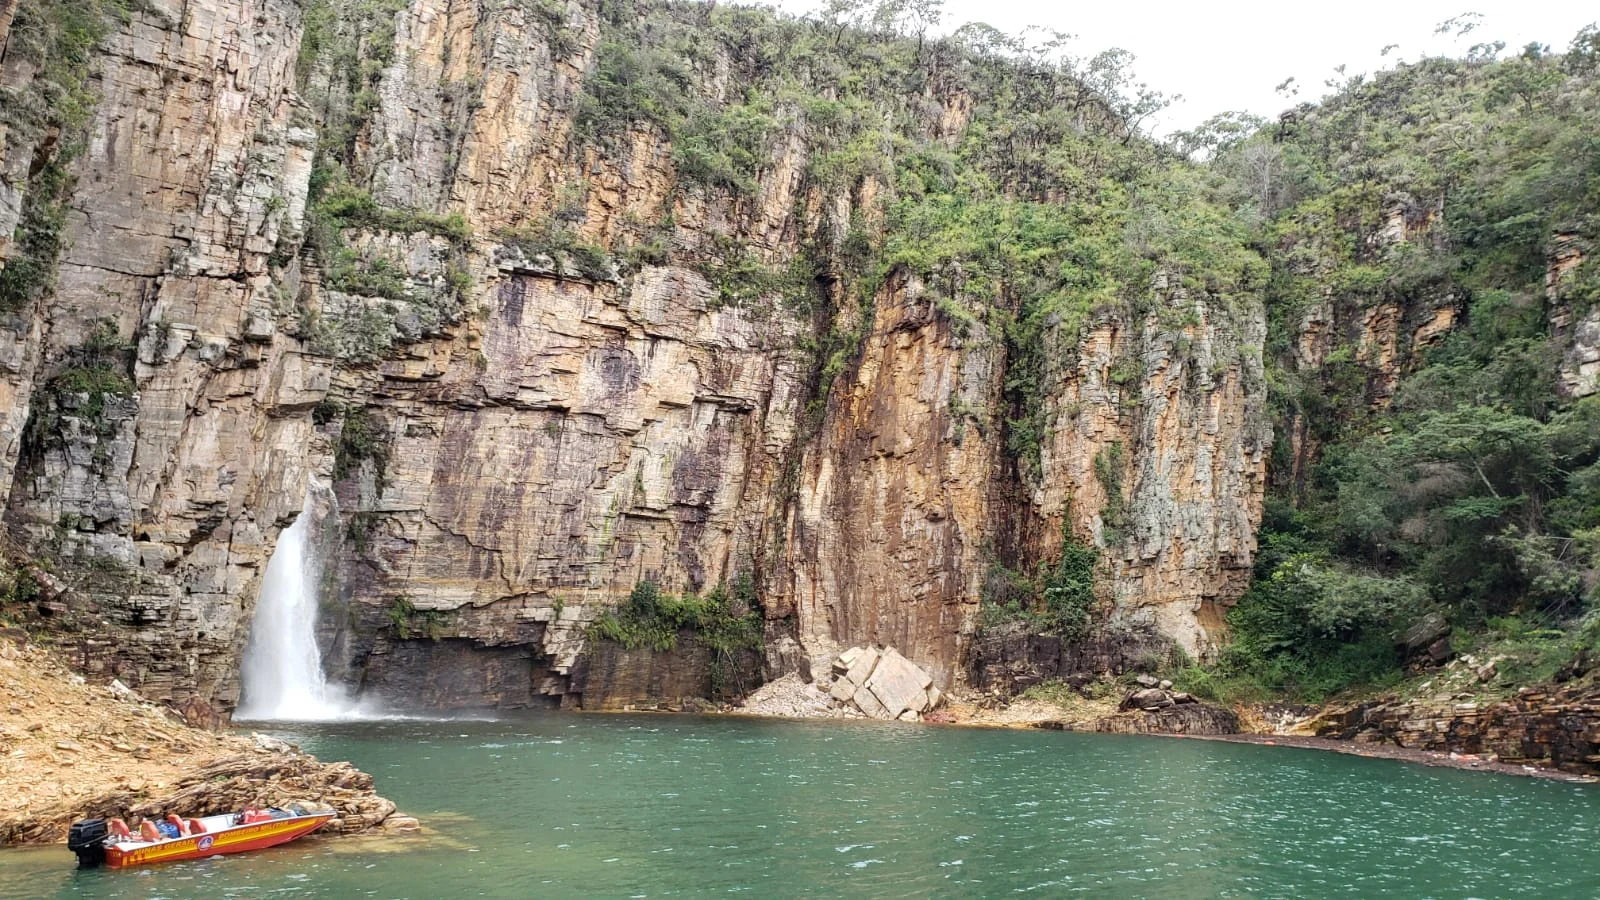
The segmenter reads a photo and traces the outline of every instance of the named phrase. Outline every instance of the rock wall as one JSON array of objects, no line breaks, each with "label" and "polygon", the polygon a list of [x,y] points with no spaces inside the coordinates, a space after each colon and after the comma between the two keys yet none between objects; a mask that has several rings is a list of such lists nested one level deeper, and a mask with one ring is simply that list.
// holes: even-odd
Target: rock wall
[{"label": "rock wall", "polygon": [[1468,754],[1489,754],[1503,762],[1531,764],[1584,774],[1600,774],[1600,700],[1593,687],[1551,687],[1521,689],[1514,698],[1499,702],[1431,703],[1426,701],[1355,708],[1321,730],[1319,734],[1362,742],[1393,743],[1405,748]]},{"label": "rock wall", "polygon": [[1058,372],[1047,402],[1053,426],[1041,453],[1041,479],[1031,498],[1032,510],[1048,524],[1036,538],[1047,547],[1059,546],[1062,516],[1070,534],[1101,549],[1109,561],[1113,621],[1155,629],[1197,656],[1207,653],[1224,630],[1222,614],[1248,583],[1265,486],[1265,469],[1271,438],[1262,361],[1255,351],[1265,340],[1265,316],[1257,298],[1197,297],[1157,276],[1151,311],[1140,321],[1106,318],[1089,327],[1076,353],[1077,365]]},{"label": "rock wall", "polygon": [[1569,296],[1569,288],[1576,279],[1581,267],[1593,268],[1590,249],[1577,233],[1558,234],[1552,243],[1546,275],[1546,296],[1550,309],[1549,317],[1552,335],[1565,352],[1560,362],[1558,389],[1571,398],[1585,397],[1600,391],[1600,307],[1590,305],[1585,309],[1578,307]]},{"label": "rock wall", "polygon": [[760,655],[752,650],[739,650],[726,659],[693,641],[691,634],[684,633],[673,651],[658,651],[647,648],[629,650],[612,643],[600,643],[575,666],[564,704],[606,711],[647,710],[698,711],[706,707],[706,699],[743,694],[759,686]]},{"label": "rock wall", "polygon": [[[78,650],[86,669],[114,673],[159,699],[234,697],[238,658],[259,578],[278,530],[294,516],[318,447],[306,412],[326,391],[331,366],[279,332],[267,260],[295,208],[303,208],[314,135],[299,122],[293,75],[302,9],[290,0],[241,0],[218,5],[151,0],[111,27],[98,50],[90,87],[100,100],[82,134],[30,135],[13,127],[0,147],[7,190],[15,195],[49,187],[26,179],[69,142],[80,141],[51,295],[6,315],[0,346],[6,348],[0,414],[0,487],[8,487],[6,518],[10,533],[29,553],[52,558],[86,619]],[[7,57],[0,70],[7,91],[26,96],[38,72]]]},{"label": "rock wall", "polygon": [[1048,681],[1117,676],[1132,673],[1162,671],[1173,663],[1173,640],[1150,629],[1106,629],[1084,639],[1072,640],[1053,635],[1032,634],[1018,622],[999,627],[987,629],[975,640],[972,652],[972,687],[1006,696]]},{"label": "rock wall", "polygon": [[[852,273],[838,261],[850,227],[875,222],[887,175],[827,187],[814,178],[804,131],[783,119],[747,191],[687,184],[664,129],[641,121],[600,141],[581,132],[585,84],[596,76],[602,23],[594,4],[320,0],[305,54],[306,10],[290,0],[154,0],[111,27],[95,60],[96,111],[71,170],[67,239],[50,296],[8,318],[0,342],[0,480],[9,531],[29,554],[60,560],[75,607],[82,664],[170,702],[196,697],[228,710],[237,696],[236,669],[266,557],[312,481],[333,487],[340,519],[323,550],[337,561],[323,628],[338,678],[375,691],[450,706],[538,706],[578,692],[598,706],[657,683],[658,661],[601,650],[581,669],[588,623],[646,577],[673,591],[703,591],[745,573],[758,581],[771,636],[794,636],[814,660],[851,645],[893,644],[944,688],[966,679],[982,581],[997,542],[1013,541],[1025,566],[1058,552],[1062,527],[1106,553],[1107,597],[1118,619],[1155,628],[1198,654],[1209,648],[1250,566],[1268,441],[1260,358],[1265,316],[1254,298],[1193,295],[1158,279],[1148,313],[1105,313],[1083,334],[1058,335],[1065,360],[1046,391],[1050,427],[1038,480],[1024,483],[1004,449],[1006,342],[986,313],[952,319],[925,284],[897,269],[867,303],[849,301]],[[978,104],[930,76],[923,95],[882,99],[891,112],[915,111],[923,137],[953,146]],[[771,273],[809,253],[827,257],[798,305],[775,288],[735,303],[717,277],[736,258]],[[17,217],[41,139],[0,144],[0,217]],[[694,89],[721,100],[740,95],[734,59],[703,60]],[[837,333],[861,336],[836,362],[815,349]],[[329,187],[328,154],[339,155],[348,184]],[[349,190],[340,213],[311,196]],[[374,64],[349,72],[335,44]],[[0,67],[6,85],[26,84],[29,71]],[[567,223],[561,248],[548,241],[551,223]]]},{"label": "rock wall", "polygon": [[858,365],[835,388],[819,438],[804,458],[787,559],[802,638],[818,670],[843,647],[874,643],[895,647],[947,685],[956,680],[972,633],[987,559],[981,548],[994,525],[993,482],[1002,472],[994,420],[1000,389],[1000,343],[978,322],[961,336],[935,309],[933,296],[916,281],[900,274],[879,294]]}]

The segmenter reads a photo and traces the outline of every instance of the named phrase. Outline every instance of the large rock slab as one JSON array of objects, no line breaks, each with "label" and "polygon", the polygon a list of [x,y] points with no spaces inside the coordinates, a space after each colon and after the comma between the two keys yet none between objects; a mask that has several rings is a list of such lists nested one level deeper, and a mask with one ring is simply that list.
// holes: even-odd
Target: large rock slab
[{"label": "large rock slab", "polygon": [[901,713],[909,710],[920,714],[929,708],[929,689],[932,685],[931,676],[891,648],[883,653],[865,687],[888,712],[890,717],[899,717]]},{"label": "large rock slab", "polygon": [[917,718],[938,705],[943,695],[934,684],[933,676],[893,648],[852,647],[839,655],[829,667],[836,677],[829,691],[831,697],[838,702],[851,704],[868,716],[884,719]]},{"label": "large rock slab", "polygon": [[841,655],[834,666],[836,670],[841,662],[847,666],[844,674],[835,680],[831,693],[834,698],[842,702],[851,701],[867,682],[878,662],[880,654],[875,648],[852,648]]}]

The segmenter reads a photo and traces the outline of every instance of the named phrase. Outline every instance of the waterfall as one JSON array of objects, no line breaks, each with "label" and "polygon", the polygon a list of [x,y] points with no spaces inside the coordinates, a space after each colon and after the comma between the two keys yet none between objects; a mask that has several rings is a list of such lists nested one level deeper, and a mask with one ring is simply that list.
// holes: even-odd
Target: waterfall
[{"label": "waterfall", "polygon": [[356,711],[339,688],[326,682],[316,636],[320,568],[313,550],[313,498],[308,490],[303,510],[293,524],[282,532],[265,573],[242,666],[242,699],[235,716],[249,720],[324,721],[349,717]]}]

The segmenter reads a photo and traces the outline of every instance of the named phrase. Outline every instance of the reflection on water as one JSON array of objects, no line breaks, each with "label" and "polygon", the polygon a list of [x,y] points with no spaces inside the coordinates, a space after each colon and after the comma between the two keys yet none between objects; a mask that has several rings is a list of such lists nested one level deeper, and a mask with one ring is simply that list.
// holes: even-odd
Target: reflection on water
[{"label": "reflection on water", "polygon": [[684,896],[752,892],[765,896],[984,897],[1015,892],[1160,897],[1273,895],[1446,896],[1600,896],[1600,860],[1590,851],[1600,823],[1595,787],[1440,770],[1310,751],[1167,739],[832,722],[800,723],[687,717],[548,714],[511,721],[385,722],[275,729],[325,759],[348,758],[377,777],[381,791],[441,833],[432,838],[306,841],[263,853],[126,872],[74,872],[70,854],[61,848],[0,852],[0,897],[577,897]]}]

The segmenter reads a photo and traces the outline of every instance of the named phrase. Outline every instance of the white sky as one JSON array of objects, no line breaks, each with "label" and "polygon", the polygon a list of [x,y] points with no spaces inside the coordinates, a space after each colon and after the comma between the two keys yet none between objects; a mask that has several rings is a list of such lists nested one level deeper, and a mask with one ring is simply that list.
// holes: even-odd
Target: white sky
[{"label": "white sky", "polygon": [[[1117,0],[1045,2],[1038,0],[946,0],[943,32],[972,21],[983,21],[1013,35],[1033,24],[1074,34],[1074,54],[1085,57],[1114,46],[1135,53],[1137,76],[1156,90],[1185,97],[1166,113],[1156,129],[1159,133],[1190,127],[1221,111],[1244,110],[1271,117],[1292,104],[1321,97],[1336,65],[1347,64],[1347,74],[1374,71],[1397,59],[1414,60],[1426,54],[1459,53],[1474,43],[1504,40],[1509,52],[1535,40],[1562,51],[1581,27],[1600,18],[1600,4],[1575,0],[1332,0],[1316,3],[1291,0]],[[1438,37],[1432,33],[1438,23],[1470,11],[1482,14],[1481,25],[1466,38]],[[820,5],[814,0],[771,0],[784,10],[800,13]],[[1274,87],[1293,75],[1301,94],[1289,101],[1274,93]],[[1387,44],[1399,44],[1386,61],[1379,53]]]}]

